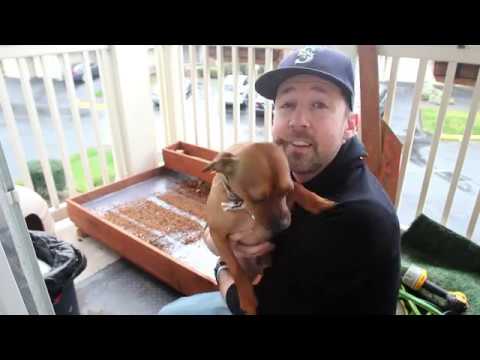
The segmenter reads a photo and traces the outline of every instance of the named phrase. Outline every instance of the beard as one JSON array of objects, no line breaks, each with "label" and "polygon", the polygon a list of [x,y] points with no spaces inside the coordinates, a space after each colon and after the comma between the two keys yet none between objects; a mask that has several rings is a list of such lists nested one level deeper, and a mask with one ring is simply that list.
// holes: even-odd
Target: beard
[{"label": "beard", "polygon": [[[298,174],[307,174],[319,171],[323,166],[322,156],[321,156],[318,145],[313,139],[306,135],[301,136],[294,136],[287,138],[289,139],[278,138],[273,141],[280,146],[286,155],[289,165],[291,171]],[[291,143],[295,141],[304,141],[311,144],[310,148],[300,150],[292,148]]]},{"label": "beard", "polygon": [[311,173],[317,171],[323,167],[323,165],[318,153],[315,148],[311,148],[313,149],[307,154],[302,154],[294,151],[286,150],[286,153],[289,165],[291,169],[294,173],[303,174]]}]

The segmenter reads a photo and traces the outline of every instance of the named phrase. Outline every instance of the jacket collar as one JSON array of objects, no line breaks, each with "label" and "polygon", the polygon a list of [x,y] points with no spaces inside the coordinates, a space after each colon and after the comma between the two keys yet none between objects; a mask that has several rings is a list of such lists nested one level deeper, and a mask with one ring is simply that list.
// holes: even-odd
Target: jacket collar
[{"label": "jacket collar", "polygon": [[367,155],[364,145],[359,140],[356,135],[341,146],[336,156],[326,168],[315,177],[303,184],[308,189],[312,191],[320,192],[323,194],[336,193],[338,188],[346,181],[353,170],[364,165],[364,159]]}]

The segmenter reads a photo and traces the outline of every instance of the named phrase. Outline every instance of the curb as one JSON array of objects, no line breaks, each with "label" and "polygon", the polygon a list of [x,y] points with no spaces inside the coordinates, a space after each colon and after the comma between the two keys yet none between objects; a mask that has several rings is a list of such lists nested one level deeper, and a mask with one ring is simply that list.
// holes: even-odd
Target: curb
[{"label": "curb", "polygon": [[[455,141],[462,141],[463,137],[463,135],[457,135],[451,134],[453,135],[447,134],[442,134],[440,138],[440,140]],[[471,141],[480,141],[480,135],[471,135],[470,140]]]},{"label": "curb", "polygon": [[[83,101],[79,100],[78,102],[77,100],[77,105],[79,108],[80,109],[90,109],[90,102],[88,101]],[[96,103],[96,109],[99,110],[106,110],[106,105],[103,103]]]},{"label": "curb", "polygon": [[[462,135],[454,134],[441,134],[440,139],[440,140],[453,141],[462,141],[463,137],[463,133]],[[427,133],[433,136],[433,133],[426,132],[423,128],[423,124],[422,115],[420,111],[418,117],[419,115],[420,126],[423,132]],[[471,135],[470,137],[470,141],[480,141],[480,135]]]}]

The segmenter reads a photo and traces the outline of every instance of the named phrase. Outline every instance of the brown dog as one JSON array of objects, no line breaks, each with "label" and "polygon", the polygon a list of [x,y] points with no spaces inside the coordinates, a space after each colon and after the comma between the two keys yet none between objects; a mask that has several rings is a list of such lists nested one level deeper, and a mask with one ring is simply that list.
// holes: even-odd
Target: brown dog
[{"label": "brown dog", "polygon": [[[225,261],[237,286],[241,308],[248,314],[256,314],[257,303],[253,288],[252,281],[241,267],[230,246],[229,235],[243,230],[247,227],[253,229],[252,236],[261,240],[270,238],[275,234],[285,229],[290,225],[291,217],[290,210],[295,202],[311,213],[317,213],[332,208],[336,203],[325,199],[306,189],[301,185],[292,181],[286,156],[280,147],[272,143],[252,143],[234,145],[217,156],[203,171],[211,170],[216,172],[207,202],[207,220],[212,240],[215,245],[220,257]],[[252,243],[256,243],[256,239],[249,239]]]}]

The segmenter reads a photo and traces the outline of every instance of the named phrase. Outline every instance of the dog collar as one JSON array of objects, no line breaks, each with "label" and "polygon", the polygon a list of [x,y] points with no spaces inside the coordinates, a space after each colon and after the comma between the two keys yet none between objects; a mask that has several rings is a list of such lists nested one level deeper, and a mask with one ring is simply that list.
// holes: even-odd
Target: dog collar
[{"label": "dog collar", "polygon": [[222,209],[225,211],[237,211],[244,210],[248,212],[253,221],[255,221],[255,218],[253,214],[247,207],[245,201],[232,190],[229,184],[228,179],[224,174],[220,174],[222,179],[221,183],[222,183],[227,196],[228,202],[221,202]]}]

